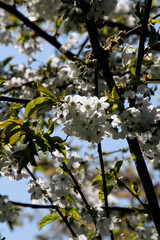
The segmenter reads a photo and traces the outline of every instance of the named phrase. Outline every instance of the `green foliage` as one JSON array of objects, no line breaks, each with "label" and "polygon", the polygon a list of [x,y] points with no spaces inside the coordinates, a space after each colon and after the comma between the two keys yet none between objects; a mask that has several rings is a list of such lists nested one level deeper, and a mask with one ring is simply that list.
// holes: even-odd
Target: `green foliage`
[{"label": "green foliage", "polygon": [[48,106],[52,103],[52,101],[46,97],[40,97],[35,99],[34,99],[29,102],[26,107],[25,112],[26,117],[28,118],[32,117],[33,113],[37,112],[39,110]]},{"label": "green foliage", "polygon": [[37,155],[38,155],[36,149],[35,144],[31,141],[30,141],[25,149],[23,150],[15,151],[17,152],[13,153],[11,157],[16,159],[18,163],[18,173],[21,173],[21,170],[25,167],[26,167],[29,162],[30,162],[32,166],[37,166],[37,164],[36,164],[34,156]]},{"label": "green foliage", "polygon": [[151,50],[160,51],[160,40],[159,42],[160,35],[158,31],[156,31],[155,27],[152,25],[150,25],[150,34],[148,42],[148,44]]},{"label": "green foliage", "polygon": [[51,214],[48,215],[43,218],[40,223],[39,231],[45,226],[54,221],[58,218],[60,217],[56,214],[51,213]]},{"label": "green foliage", "polygon": [[[104,201],[104,190],[102,185],[99,190],[99,198],[103,203]],[[115,184],[107,184],[107,196],[111,193],[115,186]]]},{"label": "green foliage", "polygon": [[110,108],[111,112],[119,111],[121,112],[124,108],[123,102],[122,101],[117,92],[116,87],[113,87],[111,95],[109,95],[106,91],[105,93],[106,99],[107,97],[109,104],[110,102],[111,107]]},{"label": "green foliage", "polygon": [[57,97],[53,94],[39,82],[37,80],[37,86],[41,96],[45,96],[47,98],[57,100]]}]

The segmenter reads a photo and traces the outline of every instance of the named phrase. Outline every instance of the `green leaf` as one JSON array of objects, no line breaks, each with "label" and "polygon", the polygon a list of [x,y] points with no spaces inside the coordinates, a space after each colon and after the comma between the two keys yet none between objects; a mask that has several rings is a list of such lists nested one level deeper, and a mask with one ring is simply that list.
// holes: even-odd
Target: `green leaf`
[{"label": "green leaf", "polygon": [[16,131],[10,138],[10,144],[11,146],[15,146],[15,145],[18,140],[20,136],[22,131],[20,130],[22,129],[16,129]]},{"label": "green leaf", "polygon": [[14,125],[19,124],[17,120],[8,119],[8,120],[1,122],[0,123],[0,129],[4,127],[8,127],[6,126],[13,124],[16,124]]},{"label": "green leaf", "polygon": [[15,57],[11,56],[3,60],[3,66],[5,66]]},{"label": "green leaf", "polygon": [[119,100],[120,98],[118,94],[115,86],[114,86],[112,90],[112,98],[116,100]]},{"label": "green leaf", "polygon": [[123,161],[117,161],[114,167],[114,170],[116,174],[118,173],[123,163]]},{"label": "green leaf", "polygon": [[148,43],[148,45],[152,47],[152,45],[153,47],[155,43],[156,44],[159,38],[159,35],[157,31],[156,33],[156,29],[151,25],[150,26],[150,35]]},{"label": "green leaf", "polygon": [[63,21],[64,13],[56,22],[56,29],[57,31],[60,27]]},{"label": "green leaf", "polygon": [[48,131],[45,133],[49,134],[49,135],[53,133],[54,129],[54,124],[52,120],[50,118],[48,122],[50,123],[49,124]]},{"label": "green leaf", "polygon": [[151,45],[151,50],[158,51],[160,51],[160,42],[157,42],[157,43],[152,46]]},{"label": "green leaf", "polygon": [[26,153],[25,148],[24,150],[20,150],[15,152],[11,155],[11,158],[15,158],[18,162],[19,168],[18,172],[20,173],[21,169],[27,165],[29,160],[26,158]]},{"label": "green leaf", "polygon": [[38,97],[38,98],[31,100],[27,105],[25,111],[25,116],[28,118],[30,118],[33,113],[47,106],[51,103],[49,99],[45,97]]},{"label": "green leaf", "polygon": [[114,188],[114,184],[107,184],[107,197],[109,195]]},{"label": "green leaf", "polygon": [[80,221],[79,213],[78,212],[76,208],[72,208],[71,210],[70,208],[69,215],[69,216],[73,218],[74,220],[79,221]]},{"label": "green leaf", "polygon": [[52,144],[53,142],[54,144],[57,143],[63,143],[64,141],[61,137],[57,136],[53,136],[55,137],[51,137]]},{"label": "green leaf", "polygon": [[139,193],[138,188],[138,186],[136,182],[134,181],[130,184],[131,186],[131,190],[136,194],[138,194]]},{"label": "green leaf", "polygon": [[60,217],[56,214],[50,214],[46,216],[41,220],[40,224],[39,231],[45,226],[50,223],[54,221],[58,218]]},{"label": "green leaf", "polygon": [[[104,193],[103,186],[101,186],[99,192],[99,197],[102,202],[104,201]],[[114,188],[114,184],[107,184],[107,196],[111,193]]]},{"label": "green leaf", "polygon": [[130,68],[131,74],[135,76],[136,74],[136,70],[133,66]]},{"label": "green leaf", "polygon": [[56,101],[57,97],[53,94],[39,82],[37,80],[37,85],[38,89],[40,92],[41,96],[43,96],[47,97],[51,99],[55,99]]},{"label": "green leaf", "polygon": [[93,186],[101,182],[102,182],[102,177],[100,173],[99,175],[98,175],[94,178],[92,182],[92,186]]}]

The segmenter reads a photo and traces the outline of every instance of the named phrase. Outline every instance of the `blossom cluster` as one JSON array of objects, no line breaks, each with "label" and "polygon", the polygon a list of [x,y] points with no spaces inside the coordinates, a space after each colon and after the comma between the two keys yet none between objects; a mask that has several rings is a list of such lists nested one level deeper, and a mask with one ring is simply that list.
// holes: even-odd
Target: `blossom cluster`
[{"label": "blossom cluster", "polygon": [[82,96],[82,97],[78,95],[73,96],[69,95],[71,96],[66,96],[64,99],[64,103],[62,104],[60,108],[54,107],[53,106],[53,111],[55,115],[55,116],[52,121],[55,121],[60,124],[60,123],[64,123],[64,127],[63,130],[67,135],[71,136],[75,136],[79,138],[81,140],[86,140],[90,142],[94,142],[98,143],[99,142],[103,139],[110,136],[109,135],[107,130],[109,126],[110,128],[110,124],[106,122],[106,116],[105,112],[109,106],[109,105],[106,101],[106,97],[103,97],[99,99],[96,97],[88,97]]}]

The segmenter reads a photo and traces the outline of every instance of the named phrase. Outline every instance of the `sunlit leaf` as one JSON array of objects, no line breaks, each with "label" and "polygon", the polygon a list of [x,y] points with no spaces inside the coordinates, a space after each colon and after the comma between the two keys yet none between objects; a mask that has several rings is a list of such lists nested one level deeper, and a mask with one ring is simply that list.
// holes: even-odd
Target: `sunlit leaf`
[{"label": "sunlit leaf", "polygon": [[92,182],[92,186],[93,186],[101,182],[102,182],[102,177],[100,173],[98,176],[96,176]]},{"label": "sunlit leaf", "polygon": [[118,94],[115,86],[114,86],[112,90],[112,98],[116,100],[119,100],[120,98]]},{"label": "sunlit leaf", "polygon": [[10,144],[11,146],[15,146],[15,145],[19,138],[21,134],[21,130],[18,130],[17,128],[17,132],[14,133],[10,138]]},{"label": "sunlit leaf", "polygon": [[39,91],[40,91],[41,96],[43,96],[54,99],[57,99],[57,97],[53,94],[39,82],[37,82],[37,86]]},{"label": "sunlit leaf", "polygon": [[54,124],[52,120],[50,118],[48,122],[50,123],[49,124],[48,131],[45,133],[49,134],[49,135],[53,133],[54,129]]},{"label": "sunlit leaf", "polygon": [[30,118],[33,113],[49,105],[50,104],[50,100],[48,98],[44,97],[41,97],[34,99],[30,101],[27,105],[25,110],[25,114],[27,118]]},{"label": "sunlit leaf", "polygon": [[0,123],[0,129],[9,125],[13,124],[14,122],[15,125],[20,123],[17,122],[17,120],[8,119],[8,120],[1,122]]},{"label": "sunlit leaf", "polygon": [[54,221],[58,218],[60,217],[56,214],[50,214],[46,216],[41,220],[40,224],[39,231],[45,226],[50,223]]}]

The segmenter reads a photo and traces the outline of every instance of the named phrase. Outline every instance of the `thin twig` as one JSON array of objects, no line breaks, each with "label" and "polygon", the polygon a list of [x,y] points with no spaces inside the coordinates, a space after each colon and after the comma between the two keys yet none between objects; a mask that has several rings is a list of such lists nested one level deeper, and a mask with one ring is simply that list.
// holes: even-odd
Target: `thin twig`
[{"label": "thin twig", "polygon": [[89,37],[87,36],[83,43],[82,43],[80,48],[77,54],[77,57],[79,57],[79,56],[86,44],[89,39]]},{"label": "thin twig", "polygon": [[141,200],[137,195],[137,194],[134,193],[124,182],[117,178],[116,180],[117,180],[118,185],[120,185],[127,189],[131,194],[133,196],[137,199],[144,208],[145,210],[146,208],[146,204],[144,204]]},{"label": "thin twig", "polygon": [[[98,146],[98,150],[100,162],[102,177],[103,185],[104,199],[105,205],[106,217],[109,218],[110,218],[110,213],[108,203],[108,197],[107,188],[107,184],[105,175],[104,164],[102,152],[101,145],[101,143],[99,143]],[[111,238],[111,240],[114,240],[114,238],[112,230],[110,230]]]}]

